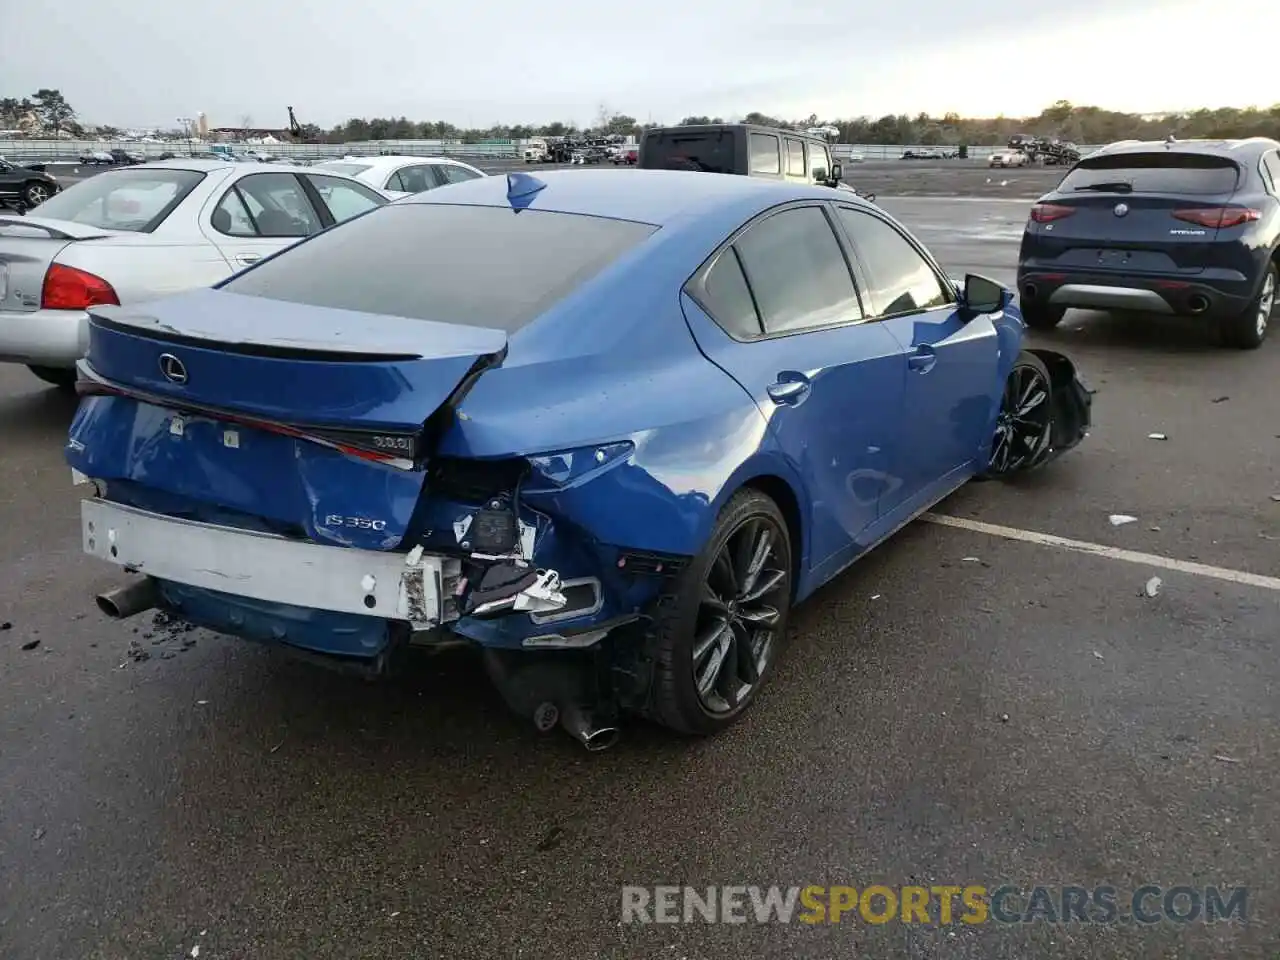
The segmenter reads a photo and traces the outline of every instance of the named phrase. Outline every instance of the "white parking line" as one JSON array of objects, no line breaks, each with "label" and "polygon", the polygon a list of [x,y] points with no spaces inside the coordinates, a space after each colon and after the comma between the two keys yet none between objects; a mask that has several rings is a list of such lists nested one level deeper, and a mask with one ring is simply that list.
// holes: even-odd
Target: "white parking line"
[{"label": "white parking line", "polygon": [[1151,567],[1245,585],[1280,591],[1280,579],[1201,563],[1186,561],[1079,540],[936,513],[925,513],[920,519],[931,523],[1013,540],[1058,548]]}]

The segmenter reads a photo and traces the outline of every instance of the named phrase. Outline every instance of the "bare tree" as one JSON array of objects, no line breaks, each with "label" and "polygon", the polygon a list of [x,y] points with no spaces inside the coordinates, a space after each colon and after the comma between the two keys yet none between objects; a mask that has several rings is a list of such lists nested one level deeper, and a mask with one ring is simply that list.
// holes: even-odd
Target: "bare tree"
[{"label": "bare tree", "polygon": [[253,128],[253,117],[248,114],[240,116],[240,128],[246,131]]}]

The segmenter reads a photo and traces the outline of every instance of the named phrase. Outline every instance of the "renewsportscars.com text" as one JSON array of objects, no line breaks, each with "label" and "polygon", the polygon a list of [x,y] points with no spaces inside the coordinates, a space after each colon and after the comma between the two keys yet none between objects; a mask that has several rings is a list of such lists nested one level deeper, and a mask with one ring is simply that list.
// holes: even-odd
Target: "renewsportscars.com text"
[{"label": "renewsportscars.com text", "polygon": [[627,923],[779,923],[830,924],[843,922],[925,924],[1051,923],[1126,924],[1248,922],[1248,887],[1144,885],[1127,894],[1110,885],[1086,886],[943,885],[935,886],[738,886],[702,887],[654,885],[622,887],[622,922]]}]

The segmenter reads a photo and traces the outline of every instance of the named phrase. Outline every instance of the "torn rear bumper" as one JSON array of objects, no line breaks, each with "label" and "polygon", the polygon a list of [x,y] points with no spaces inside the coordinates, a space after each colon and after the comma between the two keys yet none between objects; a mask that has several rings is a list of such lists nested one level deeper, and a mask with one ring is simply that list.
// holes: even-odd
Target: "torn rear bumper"
[{"label": "torn rear bumper", "polygon": [[1028,348],[1028,352],[1034,355],[1044,363],[1050,375],[1054,413],[1053,427],[1049,455],[1041,462],[1046,462],[1078,445],[1087,434],[1091,426],[1092,400],[1093,389],[1081,378],[1074,363],[1063,354],[1054,351],[1036,348]]}]

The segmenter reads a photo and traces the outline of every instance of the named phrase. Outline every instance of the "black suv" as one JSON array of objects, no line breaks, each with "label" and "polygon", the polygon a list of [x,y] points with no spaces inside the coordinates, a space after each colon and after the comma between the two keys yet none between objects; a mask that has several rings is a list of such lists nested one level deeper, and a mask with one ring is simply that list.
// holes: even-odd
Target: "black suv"
[{"label": "black suv", "polygon": [[641,169],[674,169],[733,174],[794,182],[813,183],[836,187],[842,176],[841,163],[832,161],[829,145],[824,139],[796,131],[745,124],[716,124],[652,128],[644,132],[639,145],[637,167]]},{"label": "black suv", "polygon": [[1275,302],[1280,261],[1280,143],[1263,137],[1240,140],[1126,141],[1105,147],[1076,163],[1056,188],[1033,205],[1021,245],[1017,281],[1023,317],[1032,328],[1052,329],[1070,307],[1203,317],[1218,324],[1227,343],[1242,349],[1256,348],[1264,340]]}]

